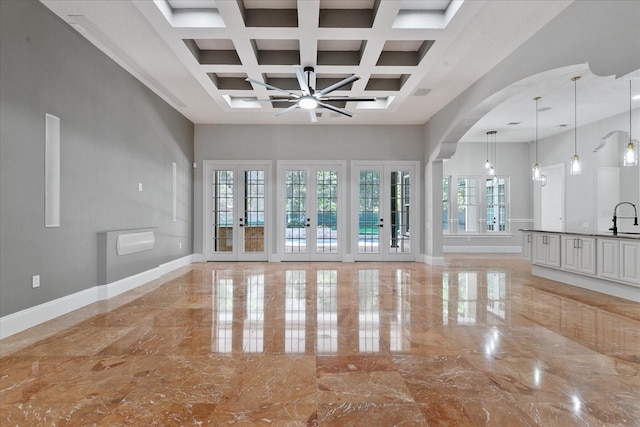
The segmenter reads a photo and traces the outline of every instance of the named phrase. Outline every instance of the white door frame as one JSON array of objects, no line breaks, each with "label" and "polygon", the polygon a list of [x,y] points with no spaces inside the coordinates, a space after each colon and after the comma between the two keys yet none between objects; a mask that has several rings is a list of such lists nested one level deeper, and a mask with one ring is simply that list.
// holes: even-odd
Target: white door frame
[{"label": "white door frame", "polygon": [[[345,213],[347,209],[345,202],[345,195],[347,187],[346,170],[346,161],[318,161],[306,160],[296,161],[284,160],[276,162],[277,176],[277,192],[276,227],[277,252],[280,260],[285,261],[341,261],[346,253],[345,249],[347,239]],[[285,214],[285,180],[284,171],[294,169],[307,170],[307,188],[315,189],[316,185],[315,180],[312,181],[316,171],[333,169],[338,171],[338,200],[337,231],[338,251],[334,253],[316,253],[317,227],[316,212],[309,212],[316,207],[315,195],[307,191],[307,209],[308,217],[312,219],[308,228],[311,233],[307,236],[306,243],[307,249],[305,253],[286,253],[285,248],[285,240],[286,228],[284,220]]]},{"label": "white door frame", "polygon": [[[204,241],[203,248],[205,261],[269,261],[271,252],[271,200],[272,196],[271,181],[271,161],[229,161],[203,160],[203,229]],[[243,185],[245,180],[240,173],[247,169],[254,169],[264,167],[265,173],[264,251],[264,252],[244,253],[238,219],[238,214],[234,209],[233,228],[233,251],[227,252],[213,252],[212,245],[213,240],[211,223],[212,205],[213,194],[211,194],[212,186],[211,178],[213,170],[227,169],[234,171],[234,207],[244,195]],[[241,191],[236,191],[237,187]]]},{"label": "white door frame", "polygon": [[[419,256],[418,240],[417,238],[420,234],[419,222],[420,214],[420,204],[418,200],[420,177],[420,161],[351,161],[350,167],[351,179],[351,188],[350,192],[351,204],[350,226],[351,232],[351,256],[356,261],[417,261]],[[386,221],[387,227],[381,227],[382,231],[379,237],[379,253],[359,253],[359,171],[367,168],[378,169],[382,173],[380,182],[381,188],[380,201],[385,217],[388,209],[388,192],[387,173],[396,170],[408,170],[412,178],[410,183],[409,240],[410,252],[391,252],[388,248],[390,220]]]}]

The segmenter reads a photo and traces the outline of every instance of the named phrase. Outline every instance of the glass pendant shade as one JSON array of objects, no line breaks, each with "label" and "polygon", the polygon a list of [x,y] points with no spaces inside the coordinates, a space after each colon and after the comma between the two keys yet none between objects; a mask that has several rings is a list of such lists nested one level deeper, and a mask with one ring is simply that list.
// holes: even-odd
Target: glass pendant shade
[{"label": "glass pendant shade", "polygon": [[623,161],[624,166],[635,166],[638,164],[637,161],[637,157],[635,148],[634,144],[631,140],[627,145],[626,150],[625,148],[624,163]]},{"label": "glass pendant shade", "polygon": [[542,172],[539,163],[536,162],[533,166],[532,171],[532,179],[535,180],[541,180],[542,176]]},{"label": "glass pendant shade", "polygon": [[570,174],[573,175],[577,175],[581,174],[581,162],[579,156],[575,153],[571,160],[570,165]]},{"label": "glass pendant shade", "polygon": [[489,160],[488,159],[485,163],[485,168],[487,169],[491,168],[491,164]]},{"label": "glass pendant shade", "polygon": [[495,175],[495,168],[491,165],[488,172],[490,176],[491,174],[492,176]]}]

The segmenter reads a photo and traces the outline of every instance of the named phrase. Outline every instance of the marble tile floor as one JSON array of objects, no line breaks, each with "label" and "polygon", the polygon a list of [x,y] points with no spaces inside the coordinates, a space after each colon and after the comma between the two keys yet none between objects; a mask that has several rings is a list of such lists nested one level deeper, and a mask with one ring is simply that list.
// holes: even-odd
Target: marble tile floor
[{"label": "marble tile floor", "polygon": [[0,341],[0,426],[206,426],[241,425],[250,426],[640,426],[640,304],[530,276],[530,265],[511,255],[448,255],[444,268],[411,263],[196,263],[125,294],[84,308]]}]

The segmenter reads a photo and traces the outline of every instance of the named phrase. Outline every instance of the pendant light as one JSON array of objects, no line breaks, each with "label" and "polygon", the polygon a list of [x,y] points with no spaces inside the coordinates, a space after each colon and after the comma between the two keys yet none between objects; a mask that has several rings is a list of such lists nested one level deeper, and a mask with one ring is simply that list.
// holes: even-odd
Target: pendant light
[{"label": "pendant light", "polygon": [[487,132],[486,135],[486,157],[487,159],[485,163],[485,167],[486,169],[490,169],[491,165],[491,163],[489,159],[489,132]]},{"label": "pendant light", "polygon": [[633,141],[631,132],[632,128],[632,82],[633,81],[629,80],[629,141],[625,150],[623,162],[624,166],[635,166],[638,164],[638,160],[636,150]]},{"label": "pendant light", "polygon": [[581,174],[581,162],[579,157],[577,153],[577,82],[581,77],[579,76],[571,78],[574,83],[574,154],[571,159],[570,166],[570,175],[577,175]]},{"label": "pendant light", "polygon": [[534,98],[535,103],[536,107],[536,120],[535,127],[536,125],[535,134],[535,162],[532,168],[532,179],[536,181],[542,180],[542,173],[540,165],[538,162],[538,103],[541,98],[540,96]]},{"label": "pendant light", "polygon": [[488,170],[489,175],[494,176],[495,176],[495,162],[496,164],[495,157],[495,135],[498,131],[488,131],[487,134],[488,138],[490,142],[491,150],[492,155],[491,156],[492,162],[490,162],[489,171]]}]

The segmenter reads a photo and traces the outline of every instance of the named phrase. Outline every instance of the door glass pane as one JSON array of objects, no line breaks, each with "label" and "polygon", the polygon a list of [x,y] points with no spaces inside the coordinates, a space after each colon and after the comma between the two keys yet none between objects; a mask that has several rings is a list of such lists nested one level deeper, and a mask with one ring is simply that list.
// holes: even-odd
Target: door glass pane
[{"label": "door glass pane", "polygon": [[380,202],[379,198],[380,190],[380,177],[378,171],[371,170],[367,171],[366,170],[359,173],[359,201],[358,224],[359,228],[358,249],[358,253],[379,253],[379,228],[383,220],[379,218],[379,210]]},{"label": "door glass pane", "polygon": [[316,172],[317,214],[317,234],[316,249],[317,253],[338,253],[337,240],[337,211],[338,207],[337,186],[337,171],[324,170]]},{"label": "door glass pane", "polygon": [[306,242],[307,215],[306,208],[306,192],[307,174],[306,170],[286,170],[285,175],[285,252],[290,253],[307,253]]},{"label": "door glass pane", "polygon": [[244,252],[264,252],[264,246],[265,236],[264,232],[265,196],[265,171],[261,170],[250,170],[244,172],[245,184],[245,188],[244,209],[245,213],[244,220]]},{"label": "door glass pane", "polygon": [[213,201],[212,224],[213,230],[212,234],[213,238],[213,252],[229,252],[233,251],[233,227],[234,209],[233,202],[234,182],[233,171],[229,170],[215,170],[213,173]]},{"label": "door glass pane", "polygon": [[409,225],[410,205],[410,175],[408,171],[392,171],[390,175],[390,253],[410,253]]}]

